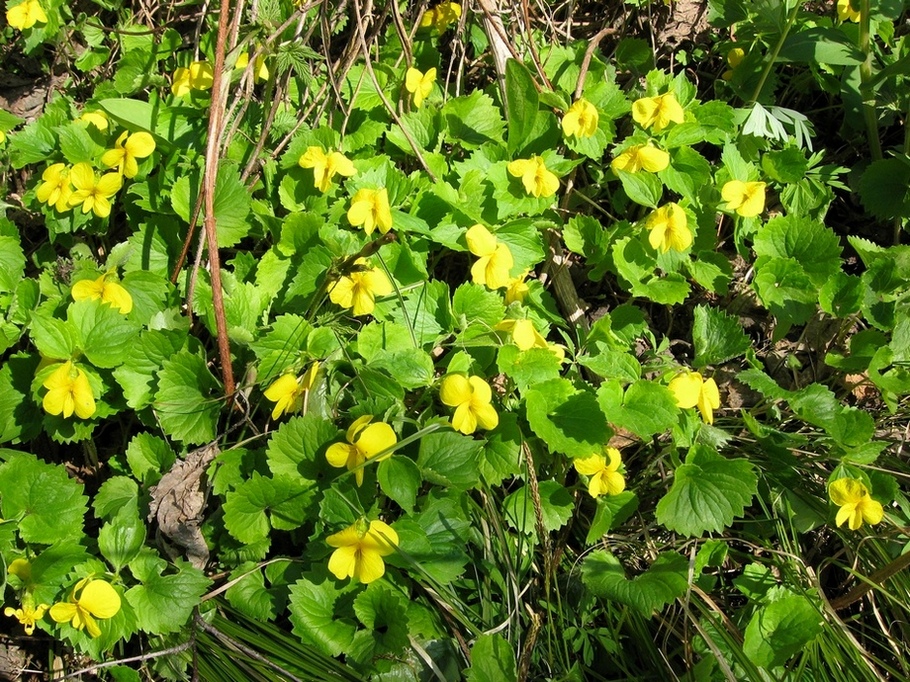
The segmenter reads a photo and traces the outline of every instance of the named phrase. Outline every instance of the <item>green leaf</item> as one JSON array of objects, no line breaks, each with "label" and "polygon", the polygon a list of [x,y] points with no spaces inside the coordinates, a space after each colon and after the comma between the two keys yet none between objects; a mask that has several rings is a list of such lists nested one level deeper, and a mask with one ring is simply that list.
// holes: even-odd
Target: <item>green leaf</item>
[{"label": "green leaf", "polygon": [[362,663],[370,662],[377,657],[400,654],[408,645],[409,640],[407,608],[405,598],[391,588],[380,582],[373,582],[354,601],[354,612],[366,629],[357,632],[349,654],[356,660]]},{"label": "green leaf", "polygon": [[583,582],[594,595],[632,607],[643,615],[648,616],[683,595],[688,588],[688,574],[689,562],[685,557],[673,552],[662,553],[653,563],[647,571],[633,579],[627,579],[622,563],[612,554],[603,550],[596,550],[587,556],[581,568]]},{"label": "green leaf", "polygon": [[477,638],[471,650],[471,665],[466,672],[466,678],[468,682],[505,682],[517,679],[516,662],[516,656],[508,642],[498,633],[492,634],[483,634]]},{"label": "green leaf", "polygon": [[276,606],[277,596],[274,591],[266,588],[264,575],[262,570],[250,570],[256,568],[255,564],[244,563],[232,572],[230,578],[233,583],[226,592],[225,596],[231,605],[246,615],[260,622],[273,621],[277,615],[277,610]]},{"label": "green leaf", "polygon": [[29,441],[41,432],[43,413],[31,398],[31,384],[40,362],[39,354],[28,355],[20,354],[9,357],[0,369],[0,443],[15,443]]},{"label": "green leaf", "polygon": [[463,330],[474,323],[486,329],[490,328],[502,320],[505,313],[505,307],[501,296],[496,292],[488,290],[484,287],[470,282],[466,282],[457,288],[454,293],[452,309],[456,325]]},{"label": "green leaf", "polygon": [[98,547],[103,556],[108,560],[117,573],[137,556],[145,541],[146,529],[135,509],[123,508],[110,522],[103,525],[99,532],[98,539]]},{"label": "green leaf", "polygon": [[[840,263],[841,249],[839,240],[832,230],[820,222],[796,216],[774,218],[761,228],[755,238],[754,249],[759,257],[786,259],[794,259],[809,276],[815,289],[820,288],[830,276],[840,271]],[[760,260],[756,265],[756,269],[760,269],[763,265]],[[812,291],[812,299],[818,298]]]},{"label": "green leaf", "polygon": [[626,171],[615,171],[629,199],[637,204],[651,208],[657,208],[663,193],[663,184],[660,178],[656,175],[646,172],[631,173]]},{"label": "green leaf", "polygon": [[527,417],[533,432],[546,443],[551,450],[561,452],[571,457],[585,457],[597,452],[609,438],[610,432],[605,418],[593,393],[586,389],[577,390],[567,379],[556,379],[542,383],[528,391],[525,396]]},{"label": "green leaf", "polygon": [[676,423],[679,409],[673,396],[667,388],[652,381],[639,380],[631,384],[624,393],[619,380],[608,380],[598,389],[597,399],[603,413],[610,423],[628,430],[645,439],[664,432],[671,428]]},{"label": "green leaf", "polygon": [[[554,531],[565,525],[571,517],[575,506],[574,500],[570,492],[556,481],[550,480],[541,481],[538,487],[544,528],[548,531]],[[508,521],[512,527],[521,532],[531,534],[536,534],[536,513],[534,507],[533,493],[530,485],[526,485],[504,498],[503,507]]]},{"label": "green leaf", "polygon": [[273,433],[266,448],[266,457],[270,471],[276,476],[285,476],[289,478],[302,478],[313,483],[323,478],[334,470],[325,462],[324,452],[328,445],[339,438],[340,434],[336,426],[330,421],[311,414],[291,418]]},{"label": "green leaf", "polygon": [[823,630],[823,621],[818,608],[804,596],[791,594],[764,606],[754,613],[746,629],[743,644],[743,651],[754,664],[769,670],[785,664],[790,658],[798,653]]},{"label": "green leaf", "polygon": [[199,605],[199,599],[212,582],[203,573],[182,560],[178,560],[176,564],[177,572],[166,575],[160,574],[164,566],[158,566],[141,577],[141,584],[130,588],[124,596],[136,613],[139,628],[145,632],[158,635],[178,632],[185,626],[192,614],[194,608]]},{"label": "green leaf", "polygon": [[203,359],[184,350],[164,361],[159,376],[159,385],[154,404],[163,429],[173,438],[179,441],[194,444],[209,442],[215,438],[218,417],[221,406],[218,383],[208,369]]},{"label": "green leaf", "polygon": [[670,530],[689,536],[700,536],[707,532],[720,532],[731,524],[736,516],[741,516],[757,491],[757,477],[751,464],[745,459],[726,459],[707,446],[697,445],[690,450],[683,465],[677,468],[671,489],[658,503],[656,510],[658,522]]},{"label": "green leaf", "polygon": [[691,202],[696,204],[700,203],[698,198],[704,187],[711,182],[711,167],[707,160],[698,152],[687,146],[683,146],[675,149],[670,149],[670,165],[656,175],[670,190],[679,194]]},{"label": "green leaf", "polygon": [[[177,107],[161,107],[145,101],[126,98],[111,98],[97,102],[107,113],[113,119],[129,130],[134,131],[148,131],[156,138],[156,142],[169,146],[185,144],[194,134],[194,130],[187,117],[188,113],[195,113],[193,109]],[[147,69],[147,63],[141,63],[142,67]]]},{"label": "green leaf", "polygon": [[422,481],[420,470],[411,459],[403,456],[393,456],[379,463],[377,474],[378,481],[383,493],[398,504],[407,513],[412,513],[416,502],[418,490]]},{"label": "green leaf", "polygon": [[803,150],[795,147],[789,147],[783,150],[767,152],[762,158],[762,168],[770,179],[780,183],[797,183],[804,177],[809,165]]},{"label": "green leaf", "polygon": [[170,470],[176,459],[176,455],[169,445],[163,439],[148,433],[137,433],[131,440],[126,449],[126,456],[128,465],[133,476],[147,487],[153,486],[160,480],[162,473]]},{"label": "green leaf", "polygon": [[150,405],[153,399],[155,382],[165,361],[183,348],[187,337],[186,333],[172,330],[143,330],[138,337],[133,339],[123,363],[113,371],[113,375],[122,389],[125,398],[129,407],[138,410]]},{"label": "green leaf", "polygon": [[74,328],[61,320],[51,317],[45,312],[37,309],[33,314],[30,322],[31,336],[33,342],[43,356],[54,359],[66,360],[72,357],[77,345],[77,335]]},{"label": "green leaf", "polygon": [[518,219],[507,223],[499,227],[495,232],[496,237],[508,246],[513,256],[514,262],[512,274],[517,275],[541,262],[546,257],[540,231],[536,222],[530,219]]},{"label": "green leaf", "polygon": [[504,480],[518,475],[521,471],[522,461],[521,444],[523,440],[522,434],[518,424],[518,416],[512,413],[507,412],[500,414],[500,422],[496,429],[487,433],[487,442],[483,450],[483,455],[480,465],[481,472],[485,481],[490,485],[498,485]]},{"label": "green leaf", "polygon": [[706,306],[697,306],[694,311],[693,341],[695,350],[694,368],[701,368],[707,365],[718,365],[745,353],[751,348],[751,341],[742,330],[742,326],[736,317],[730,316],[718,309]]},{"label": "green leaf", "polygon": [[505,79],[506,109],[508,116],[508,149],[510,154],[520,151],[531,138],[538,110],[539,98],[538,92],[534,82],[527,68],[520,61],[510,58],[506,62]]},{"label": "green leaf", "polygon": [[784,324],[802,324],[808,321],[815,311],[818,298],[817,291],[813,286],[811,278],[797,261],[791,258],[772,258],[763,262],[754,279],[753,285],[764,305]]},{"label": "green leaf", "polygon": [[83,124],[72,122],[64,126],[58,127],[55,132],[58,136],[61,152],[69,164],[86,163],[93,163],[94,159],[103,152],[103,147],[93,140],[87,127]]},{"label": "green leaf", "polygon": [[857,48],[855,43],[840,29],[815,26],[803,29],[789,34],[779,52],[780,61],[799,62],[808,64],[853,65],[861,64],[864,60],[862,52]]},{"label": "green leaf", "polygon": [[24,276],[26,258],[17,238],[10,236],[0,236],[0,293],[14,292]]},{"label": "green leaf", "polygon": [[83,494],[83,486],[70,478],[62,465],[47,464],[30,455],[17,453],[0,466],[0,516],[5,519],[18,519],[18,533],[24,542],[49,545],[59,542],[81,538],[83,534],[83,521],[87,511],[87,499]]},{"label": "green leaf", "polygon": [[424,349],[411,347],[407,349],[391,352],[381,352],[376,355],[371,362],[371,368],[384,371],[397,383],[405,389],[411,390],[432,385],[435,378],[434,365],[432,357]]},{"label": "green leaf", "polygon": [[511,344],[500,347],[497,357],[497,366],[499,370],[514,381],[521,392],[525,392],[531,387],[546,381],[558,379],[561,371],[561,363],[554,353],[547,349],[539,348],[532,348],[526,351],[519,350],[517,346]]},{"label": "green leaf", "polygon": [[103,483],[96,494],[93,503],[96,517],[103,520],[109,520],[124,509],[129,509],[133,514],[138,514],[139,489],[137,483],[127,476],[113,476]]},{"label": "green leaf", "polygon": [[335,605],[337,600],[351,591],[349,586],[339,588],[333,579],[322,577],[318,583],[304,578],[297,581],[290,589],[289,609],[293,632],[304,642],[331,656],[338,656],[346,651],[355,637],[356,627],[350,618],[341,617],[337,614]]},{"label": "green leaf", "polygon": [[505,125],[500,112],[490,97],[477,89],[470,95],[449,99],[441,110],[446,124],[444,139],[448,142],[470,150],[488,142],[500,144],[504,138]]},{"label": "green leaf", "polygon": [[78,330],[81,337],[81,347],[87,359],[95,366],[101,368],[113,368],[122,363],[129,353],[139,331],[139,325],[125,317],[119,310],[97,299],[77,301],[71,304],[66,312],[70,325]]},{"label": "green leaf", "polygon": [[312,483],[289,477],[266,478],[254,471],[252,478],[228,493],[223,507],[225,527],[236,539],[245,544],[253,544],[268,537],[271,528],[289,530],[299,527],[306,519],[310,508],[315,501],[316,491]]},{"label": "green leaf", "polygon": [[480,477],[479,464],[481,456],[482,442],[453,431],[437,431],[426,435],[421,439],[417,462],[424,479],[432,483],[460,490],[467,490],[478,484]]},{"label": "green leaf", "polygon": [[586,355],[578,358],[579,363],[604,379],[615,379],[624,384],[635,382],[641,378],[641,365],[631,353],[621,351],[606,349],[594,355]]},{"label": "green leaf", "polygon": [[868,166],[860,179],[858,186],[859,195],[863,205],[872,215],[882,220],[910,217],[910,164],[898,158],[888,158],[874,161]]}]

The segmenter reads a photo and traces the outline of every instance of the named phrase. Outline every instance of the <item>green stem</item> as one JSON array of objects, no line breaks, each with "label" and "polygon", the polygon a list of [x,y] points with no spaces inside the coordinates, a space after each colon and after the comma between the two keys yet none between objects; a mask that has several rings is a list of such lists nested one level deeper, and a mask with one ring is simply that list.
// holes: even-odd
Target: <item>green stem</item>
[{"label": "green stem", "polygon": [[864,61],[860,67],[861,83],[860,87],[863,103],[863,109],[867,138],[873,161],[881,160],[883,156],[878,130],[875,100],[872,84],[872,59],[870,29],[870,0],[861,0],[860,4],[859,47],[864,56]]},{"label": "green stem", "polygon": [[760,80],[749,102],[750,103],[756,102],[767,80],[780,52],[789,32],[796,20],[798,12],[802,3],[797,2],[787,19],[786,24],[776,44],[775,45],[762,73]]}]

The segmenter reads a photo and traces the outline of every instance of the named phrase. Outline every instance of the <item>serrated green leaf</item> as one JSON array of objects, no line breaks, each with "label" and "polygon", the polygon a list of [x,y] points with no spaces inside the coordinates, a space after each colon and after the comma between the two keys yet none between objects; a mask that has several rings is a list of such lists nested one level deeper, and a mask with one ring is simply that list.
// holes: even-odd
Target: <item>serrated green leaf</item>
[{"label": "serrated green leaf", "polygon": [[757,491],[757,477],[751,464],[745,459],[726,459],[707,446],[697,445],[690,450],[683,465],[677,468],[671,489],[658,503],[656,510],[658,522],[669,529],[687,536],[700,536],[707,532],[720,532],[731,524],[736,516],[741,516]]},{"label": "serrated green leaf", "polygon": [[355,659],[363,663],[371,662],[376,657],[400,654],[408,644],[408,618],[406,605],[399,594],[380,582],[373,582],[354,601],[354,612],[366,629],[358,631],[350,653]]},{"label": "serrated green leaf", "polygon": [[651,208],[657,208],[663,193],[663,183],[659,177],[651,173],[644,172],[632,173],[624,171],[616,171],[627,196],[632,201],[640,205]]},{"label": "serrated green leaf", "polygon": [[39,310],[33,313],[30,324],[32,341],[43,356],[54,359],[66,360],[72,357],[77,346],[77,333],[74,327],[61,320],[52,317],[43,311]]},{"label": "serrated green leaf", "polygon": [[406,513],[412,513],[416,502],[418,490],[422,481],[420,470],[412,460],[403,456],[393,456],[379,463],[377,471],[377,478],[382,492],[398,504]]},{"label": "serrated green leaf", "polygon": [[743,354],[752,347],[750,339],[746,336],[738,319],[728,315],[722,311],[708,306],[697,306],[694,311],[693,342],[695,349],[694,368],[701,368],[707,365],[717,365]]},{"label": "serrated green leaf", "polygon": [[688,559],[674,552],[662,553],[646,572],[632,579],[626,577],[624,568],[618,559],[609,552],[602,550],[596,550],[589,554],[582,565],[582,579],[587,588],[596,596],[630,606],[646,616],[683,595],[688,588]]},{"label": "serrated green leaf", "polygon": [[760,229],[754,240],[754,250],[759,257],[783,259],[794,259],[809,276],[815,288],[821,287],[828,278],[840,270],[841,249],[839,240],[832,230],[820,222],[796,216],[774,218]]},{"label": "serrated green leaf", "polygon": [[182,561],[176,563],[177,573],[161,575],[162,565],[148,572],[141,578],[141,583],[127,590],[125,597],[136,613],[139,628],[145,632],[161,635],[180,631],[187,623],[193,611],[199,605],[199,599],[212,582],[199,570]]},{"label": "serrated green leaf", "polygon": [[271,528],[289,530],[300,526],[306,518],[315,499],[314,484],[289,477],[266,478],[254,471],[252,478],[228,493],[223,507],[225,526],[232,536],[244,544],[251,544],[268,538]]},{"label": "serrated green leaf", "polygon": [[139,517],[135,509],[125,508],[116,514],[110,522],[103,525],[99,532],[98,539],[98,548],[117,573],[136,556],[145,542],[146,528]]},{"label": "serrated green leaf", "polygon": [[333,422],[311,414],[294,417],[283,424],[272,435],[265,450],[270,471],[276,476],[284,476],[313,482],[322,479],[334,470],[325,462],[324,452],[328,445],[338,439],[340,434]]},{"label": "serrated green leaf", "polygon": [[489,485],[498,485],[504,480],[518,475],[521,471],[522,461],[521,444],[523,440],[522,433],[518,426],[518,417],[512,413],[502,413],[500,417],[500,422],[496,429],[487,433],[487,442],[483,450],[483,456],[480,463],[480,469],[484,479]]},{"label": "serrated green leaf", "polygon": [[819,613],[819,607],[815,606],[804,596],[792,594],[779,599],[759,609],[752,617],[746,629],[743,644],[743,651],[754,664],[769,670],[785,664],[790,658],[799,652],[822,631],[823,621]]},{"label": "serrated green leaf", "polygon": [[651,381],[639,380],[628,386],[623,394],[621,383],[617,380],[610,380],[601,385],[597,393],[597,399],[603,413],[611,424],[627,429],[642,438],[646,439],[670,429],[676,422],[679,409],[673,396],[666,387]]},{"label": "serrated green leaf", "polygon": [[221,406],[218,383],[208,369],[204,359],[183,350],[163,362],[154,403],[160,422],[166,433],[178,441],[194,444],[209,442],[215,438],[217,421]]},{"label": "serrated green leaf", "polygon": [[882,220],[888,220],[896,218],[907,218],[910,214],[910,164],[896,158],[888,158],[874,161],[868,166],[860,179],[858,187],[859,195],[863,205],[871,214]]},{"label": "serrated green leaf", "polygon": [[30,455],[17,453],[0,466],[0,516],[5,519],[17,519],[19,535],[24,542],[48,545],[81,537],[83,533],[83,521],[87,511],[87,499],[83,494],[83,486],[70,478],[62,465],[47,464]]},{"label": "serrated green leaf", "polygon": [[16,237],[8,236],[0,236],[0,293],[12,292],[16,289],[23,277],[26,261],[24,253]]},{"label": "serrated green leaf", "polygon": [[502,320],[505,313],[505,308],[502,298],[498,293],[488,290],[484,287],[470,282],[466,282],[457,288],[454,293],[452,309],[456,324],[459,328],[464,329],[473,324],[478,324],[487,330]]},{"label": "serrated green leaf", "polygon": [[534,82],[527,68],[520,61],[510,58],[506,62],[505,79],[506,109],[508,116],[508,148],[510,153],[518,152],[527,144],[531,137],[538,111],[539,96]]},{"label": "serrated green leaf", "polygon": [[503,682],[517,679],[516,662],[516,656],[508,642],[500,634],[482,634],[475,642],[471,650],[471,666],[466,672],[466,678],[468,682]]},{"label": "serrated green leaf", "polygon": [[[557,530],[566,524],[572,515],[575,503],[571,493],[563,486],[552,480],[540,481],[538,491],[544,528],[548,531]],[[534,500],[530,485],[526,485],[507,496],[502,504],[509,524],[518,531],[529,534],[536,534],[536,516]]]},{"label": "serrated green leaf", "polygon": [[757,270],[753,285],[764,305],[783,323],[788,325],[805,323],[815,311],[818,298],[810,277],[796,260],[789,258],[772,258],[761,263]]},{"label": "serrated green leaf", "polygon": [[129,353],[139,331],[139,325],[124,316],[118,309],[97,299],[77,301],[71,304],[66,312],[70,326],[78,330],[81,340],[81,347],[87,359],[95,366],[101,368],[112,368],[121,364]]},{"label": "serrated green leaf", "polygon": [[471,95],[449,99],[441,110],[445,123],[444,137],[448,142],[459,145],[467,149],[473,149],[488,141],[499,145],[504,138],[505,125],[499,110],[494,104],[492,98],[476,89]]},{"label": "serrated green leaf", "polygon": [[481,456],[482,442],[453,431],[437,431],[426,435],[421,439],[417,461],[417,465],[426,481],[458,490],[467,490],[477,485],[480,479],[479,463]]},{"label": "serrated green leaf", "polygon": [[346,651],[355,635],[356,627],[352,619],[337,616],[335,606],[336,601],[350,591],[350,588],[339,588],[334,580],[322,578],[317,584],[303,577],[290,587],[289,609],[293,632],[304,642],[331,656],[337,656]]},{"label": "serrated green leaf", "polygon": [[527,418],[532,429],[552,450],[563,453],[571,457],[585,457],[597,452],[609,438],[610,433],[606,419],[593,393],[586,389],[578,390],[567,379],[556,379],[540,384],[525,394]]},{"label": "serrated green leaf", "polygon": [[131,440],[127,447],[126,454],[127,462],[134,477],[149,487],[156,484],[164,473],[171,469],[176,459],[176,455],[172,449],[163,439],[148,433],[137,433]]},{"label": "serrated green leaf", "polygon": [[127,354],[121,365],[114,370],[113,374],[121,388],[128,405],[134,409],[139,410],[151,404],[156,380],[165,361],[183,348],[187,335],[183,332],[167,330],[143,330],[131,343]]},{"label": "serrated green leaf", "polygon": [[123,509],[127,509],[133,513],[138,515],[139,488],[136,482],[127,476],[113,476],[103,483],[96,494],[92,504],[97,518],[104,520],[109,520]]},{"label": "serrated green leaf", "polygon": [[557,356],[548,349],[540,348],[532,348],[523,352],[516,346],[511,344],[500,347],[497,357],[497,366],[500,372],[514,380],[520,392],[525,392],[531,387],[550,380],[558,379],[561,371],[561,364]]}]

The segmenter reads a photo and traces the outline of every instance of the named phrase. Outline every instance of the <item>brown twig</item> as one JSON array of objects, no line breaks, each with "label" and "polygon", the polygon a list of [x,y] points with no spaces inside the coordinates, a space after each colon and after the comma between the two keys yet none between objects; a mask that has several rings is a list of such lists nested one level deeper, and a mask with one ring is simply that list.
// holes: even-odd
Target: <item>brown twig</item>
[{"label": "brown twig", "polygon": [[851,589],[848,593],[830,602],[831,607],[836,611],[844,609],[860,599],[874,588],[880,586],[888,579],[910,565],[910,553],[905,553],[871,575],[865,581]]},{"label": "brown twig", "polygon": [[220,259],[217,242],[217,227],[214,209],[214,199],[220,152],[220,140],[226,103],[227,85],[224,81],[224,68],[228,22],[230,11],[230,0],[221,0],[215,55],[215,59],[205,161],[202,192],[205,210],[204,225],[208,249],[209,263],[212,285],[213,310],[215,319],[218,344],[225,394],[230,402],[235,389],[230,348],[226,324],[220,268]]}]

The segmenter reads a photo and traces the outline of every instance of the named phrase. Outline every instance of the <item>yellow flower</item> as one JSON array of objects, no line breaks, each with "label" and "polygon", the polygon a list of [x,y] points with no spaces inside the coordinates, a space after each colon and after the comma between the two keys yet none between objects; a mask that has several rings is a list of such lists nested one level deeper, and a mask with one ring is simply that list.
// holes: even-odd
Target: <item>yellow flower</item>
[{"label": "yellow flower", "polygon": [[347,213],[348,220],[354,226],[363,225],[364,229],[369,236],[377,226],[382,234],[386,234],[392,227],[392,219],[388,196],[387,188],[382,188],[378,190],[370,189],[362,189],[357,192],[352,199],[352,203]]},{"label": "yellow flower", "polygon": [[329,558],[328,569],[338,579],[353,578],[364,584],[372,582],[382,577],[385,571],[385,566],[382,557],[392,554],[399,543],[399,536],[390,526],[380,521],[370,521],[368,527],[365,520],[361,520],[344,530],[326,538],[326,542],[336,549]]},{"label": "yellow flower", "polygon": [[448,374],[443,378],[440,390],[440,399],[445,405],[456,408],[451,422],[454,428],[464,434],[472,434],[479,428],[489,430],[496,428],[499,422],[498,414],[491,405],[492,393],[489,384],[477,376],[466,377],[460,374]]},{"label": "yellow flower", "polygon": [[599,114],[595,106],[583,98],[580,98],[571,105],[564,115],[561,123],[564,134],[568,137],[574,136],[579,138],[593,136],[597,130],[599,121]]},{"label": "yellow flower", "polygon": [[76,416],[83,419],[88,419],[93,415],[96,409],[93,392],[87,376],[84,371],[74,366],[71,361],[65,361],[42,384],[48,391],[43,398],[42,406],[49,415],[61,415],[67,419],[75,412]]},{"label": "yellow flower", "polygon": [[650,230],[649,242],[654,249],[664,253],[671,249],[682,252],[692,244],[693,236],[687,225],[687,217],[685,212],[677,203],[669,203],[653,211],[649,216],[645,225],[646,229]]},{"label": "yellow flower", "polygon": [[615,158],[611,163],[611,167],[614,172],[619,170],[634,173],[643,170],[654,173],[662,171],[669,166],[669,154],[665,151],[648,144],[644,145],[635,145],[631,146]]},{"label": "yellow flower", "polygon": [[595,498],[603,494],[616,495],[622,492],[625,488],[625,479],[619,471],[622,464],[620,452],[615,448],[603,446],[603,454],[596,454],[589,457],[576,459],[573,462],[575,469],[580,473],[590,477],[588,487],[589,494]]},{"label": "yellow flower", "polygon": [[100,299],[115,308],[119,309],[121,313],[127,314],[132,310],[133,302],[130,294],[120,283],[115,280],[113,273],[107,273],[94,280],[82,279],[73,284],[71,292],[72,296],[75,301]]},{"label": "yellow flower", "polygon": [[476,224],[469,229],[466,234],[466,240],[470,252],[479,258],[470,269],[474,283],[487,286],[491,289],[497,289],[508,285],[509,279],[509,273],[514,264],[513,258],[510,250],[506,244],[502,243],[482,225]]},{"label": "yellow flower", "polygon": [[726,56],[726,60],[731,69],[735,69],[742,62],[745,57],[745,50],[739,47],[735,47],[729,51]]},{"label": "yellow flower", "polygon": [[[298,165],[303,168],[312,168],[314,172],[314,187],[324,193],[329,189],[332,177],[337,174],[347,177],[353,176],[357,172],[353,165],[352,161],[339,152],[330,150],[327,155],[319,146],[310,146],[299,158]],[[391,216],[389,212],[388,217],[388,225],[391,226]],[[386,194],[386,210],[388,213],[387,198]],[[364,222],[370,217],[366,216]],[[372,232],[372,226],[368,232]]]},{"label": "yellow flower", "polygon": [[37,0],[25,0],[25,1],[8,9],[6,13],[7,23],[13,28],[24,30],[32,28],[37,23],[47,23],[48,19],[43,9]]},{"label": "yellow flower", "polygon": [[738,180],[731,180],[722,187],[722,197],[727,204],[726,209],[735,211],[741,217],[755,217],[763,212],[765,203],[765,182],[745,182]]},{"label": "yellow flower", "polygon": [[109,216],[111,209],[110,199],[118,192],[122,185],[122,180],[120,175],[116,173],[109,173],[102,176],[99,181],[89,163],[78,163],[71,169],[69,177],[76,191],[69,197],[68,202],[71,207],[81,204],[83,213],[93,211],[96,216],[103,218]]},{"label": "yellow flower", "polygon": [[108,129],[109,123],[107,116],[103,110],[96,110],[94,111],[87,111],[83,112],[79,119],[79,120],[91,125],[92,125],[99,130],[103,131]]},{"label": "yellow flower", "polygon": [[505,300],[506,305],[516,302],[523,303],[529,292],[529,287],[525,281],[530,271],[527,270],[518,277],[509,279],[506,285]]},{"label": "yellow flower", "polygon": [[46,612],[50,607],[46,604],[35,605],[34,600],[30,593],[27,592],[23,594],[21,608],[15,609],[7,606],[4,610],[4,614],[9,617],[15,617],[22,624],[27,635],[32,635],[37,621],[41,620]]},{"label": "yellow flower", "polygon": [[440,34],[447,30],[449,25],[457,22],[462,13],[462,8],[460,4],[452,2],[443,2],[438,5],[427,10],[423,15],[421,19],[421,27],[427,27],[434,26]]},{"label": "yellow flower", "polygon": [[840,21],[844,21],[859,22],[861,17],[861,12],[855,9],[850,0],[837,0],[837,14]]},{"label": "yellow flower", "polygon": [[847,520],[850,530],[858,530],[864,522],[874,525],[882,521],[884,514],[882,505],[870,495],[868,490],[861,480],[850,478],[840,478],[831,483],[829,487],[829,494],[833,503],[840,507],[836,516],[836,525],[840,526]]},{"label": "yellow flower", "polygon": [[115,589],[107,582],[103,580],[94,580],[89,576],[80,581],[75,587],[68,602],[60,602],[53,605],[50,609],[51,618],[58,623],[70,623],[77,631],[85,628],[91,637],[97,637],[102,633],[94,619],[109,619],[118,613],[121,607],[121,598]]},{"label": "yellow flower", "polygon": [[[363,465],[367,460],[371,460],[382,452],[391,449],[397,442],[396,436],[390,425],[383,422],[371,423],[372,415],[364,415],[353,422],[346,432],[347,443],[334,443],[326,450],[326,458],[331,466],[339,468],[346,466],[349,471],[355,471],[355,479],[358,486],[362,485],[364,474]],[[390,450],[377,461],[384,459],[391,455]]]},{"label": "yellow flower", "polygon": [[61,213],[70,209],[69,200],[73,192],[70,182],[70,169],[62,163],[56,163],[46,168],[42,174],[43,183],[38,188],[36,193],[38,200],[51,206]]},{"label": "yellow flower", "polygon": [[546,168],[544,161],[540,156],[532,155],[531,159],[519,159],[508,163],[508,173],[515,177],[520,177],[527,193],[537,198],[553,196],[559,188],[559,180],[557,176]]},{"label": "yellow flower", "polygon": [[381,269],[369,267],[365,258],[358,258],[351,272],[347,275],[342,276],[330,285],[329,292],[329,297],[332,302],[344,308],[352,308],[355,316],[371,314],[375,308],[375,297],[389,295],[392,291],[392,285],[385,273]]},{"label": "yellow flower", "polygon": [[713,424],[713,410],[720,408],[720,398],[718,388],[713,378],[705,379],[697,372],[684,371],[671,380],[668,387],[675,398],[678,406],[685,409],[697,407],[706,423]]},{"label": "yellow flower", "polygon": [[660,96],[642,98],[635,101],[632,107],[632,115],[634,120],[645,129],[653,127],[654,133],[659,133],[671,123],[682,123],[684,119],[683,109],[671,91]]},{"label": "yellow flower", "polygon": [[17,558],[12,561],[7,568],[7,573],[16,577],[24,583],[30,583],[32,574],[30,562],[23,558]]},{"label": "yellow flower", "polygon": [[430,68],[424,73],[415,68],[408,68],[406,74],[405,87],[408,92],[412,93],[414,106],[419,108],[424,100],[430,95],[435,81],[437,72],[436,68]]},{"label": "yellow flower", "polygon": [[175,70],[172,83],[172,93],[177,97],[182,97],[190,93],[191,90],[207,90],[212,87],[214,74],[212,66],[207,61],[195,61],[187,68],[181,67]]},{"label": "yellow flower", "polygon": [[282,375],[264,392],[264,396],[269,400],[276,403],[272,413],[272,419],[277,419],[284,413],[291,413],[305,407],[308,393],[314,387],[319,369],[319,363],[314,361],[302,377],[291,373]]},{"label": "yellow flower", "polygon": [[507,319],[495,325],[494,330],[508,332],[513,342],[522,351],[526,351],[532,348],[546,349],[555,355],[561,363],[565,360],[565,350],[563,346],[555,344],[549,344],[546,340],[537,330],[532,320],[528,319]]},{"label": "yellow flower", "polygon": [[[254,64],[255,73],[253,78],[257,81],[264,81],[268,80],[270,73],[265,61],[265,53],[260,53],[256,58]],[[235,63],[235,70],[245,69],[248,65],[249,61],[249,54],[243,51],[238,57]]]},{"label": "yellow flower", "polygon": [[137,159],[146,158],[152,154],[156,146],[154,140],[148,132],[141,132],[130,134],[125,130],[117,139],[114,149],[107,150],[102,156],[101,161],[104,165],[110,168],[116,167],[118,172],[128,178],[133,178],[138,172],[138,166]]}]

